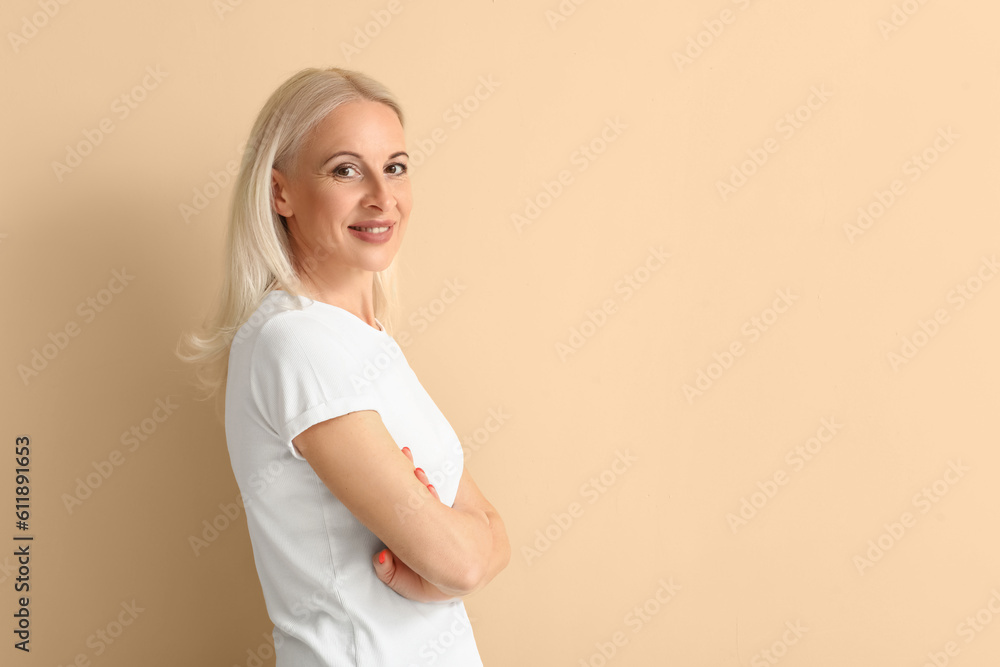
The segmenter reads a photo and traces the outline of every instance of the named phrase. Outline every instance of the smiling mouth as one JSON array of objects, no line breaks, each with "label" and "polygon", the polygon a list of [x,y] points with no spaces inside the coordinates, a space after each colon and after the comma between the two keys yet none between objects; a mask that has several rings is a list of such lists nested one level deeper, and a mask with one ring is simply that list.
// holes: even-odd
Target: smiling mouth
[{"label": "smiling mouth", "polygon": [[390,226],[369,227],[361,226],[349,226],[350,229],[353,229],[358,231],[374,233],[382,233],[389,230]]}]

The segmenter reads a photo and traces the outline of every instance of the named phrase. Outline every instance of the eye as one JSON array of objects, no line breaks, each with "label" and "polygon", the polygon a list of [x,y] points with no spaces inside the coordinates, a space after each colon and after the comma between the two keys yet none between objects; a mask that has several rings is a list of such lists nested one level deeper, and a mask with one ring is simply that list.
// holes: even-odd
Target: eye
[{"label": "eye", "polygon": [[[408,171],[408,165],[398,162],[390,164],[386,168],[387,172],[393,175],[402,175]],[[396,171],[388,171],[394,169]]]},{"label": "eye", "polygon": [[332,173],[336,176],[345,177],[349,177],[353,175],[352,173],[347,173],[352,171],[355,172],[358,170],[352,165],[348,164],[344,164],[335,168]]}]

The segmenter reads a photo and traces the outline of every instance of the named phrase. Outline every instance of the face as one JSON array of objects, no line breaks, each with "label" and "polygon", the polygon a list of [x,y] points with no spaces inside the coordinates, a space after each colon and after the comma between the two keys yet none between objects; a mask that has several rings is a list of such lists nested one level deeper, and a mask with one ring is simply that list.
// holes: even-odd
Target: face
[{"label": "face", "polygon": [[276,211],[287,219],[294,256],[306,280],[319,275],[325,283],[354,279],[363,273],[385,270],[397,253],[404,235],[411,207],[411,190],[407,170],[408,159],[403,129],[394,111],[386,105],[366,100],[344,103],[328,115],[305,140],[294,164],[283,172],[273,169],[272,178]]}]

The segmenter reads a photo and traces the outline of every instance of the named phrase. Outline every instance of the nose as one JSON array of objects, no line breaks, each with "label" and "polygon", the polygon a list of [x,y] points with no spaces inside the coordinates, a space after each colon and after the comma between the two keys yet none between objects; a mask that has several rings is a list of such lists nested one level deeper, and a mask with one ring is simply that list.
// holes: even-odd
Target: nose
[{"label": "nose", "polygon": [[389,185],[384,179],[379,178],[375,178],[370,180],[363,200],[363,204],[368,207],[373,207],[383,211],[391,210],[395,204],[395,197]]}]

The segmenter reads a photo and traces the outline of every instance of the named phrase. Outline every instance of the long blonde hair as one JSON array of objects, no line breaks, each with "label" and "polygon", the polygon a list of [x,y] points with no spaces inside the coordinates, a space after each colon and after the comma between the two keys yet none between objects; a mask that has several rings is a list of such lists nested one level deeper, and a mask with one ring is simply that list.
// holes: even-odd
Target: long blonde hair
[{"label": "long blonde hair", "polygon": [[[201,330],[183,334],[176,350],[178,358],[196,365],[197,387],[204,401],[214,396],[224,398],[230,347],[237,332],[258,308],[266,294],[273,288],[280,288],[293,297],[290,301],[293,308],[302,308],[297,298],[304,290],[294,266],[286,222],[273,208],[272,167],[282,171],[293,164],[305,138],[316,125],[341,104],[361,99],[383,103],[391,108],[403,124],[403,113],[397,100],[382,84],[359,72],[333,67],[303,69],[284,82],[274,91],[261,110],[249,135],[233,190],[225,246],[225,272],[214,315]],[[374,314],[391,335],[394,311],[397,307],[393,262],[383,271],[375,273],[373,284]]]}]

